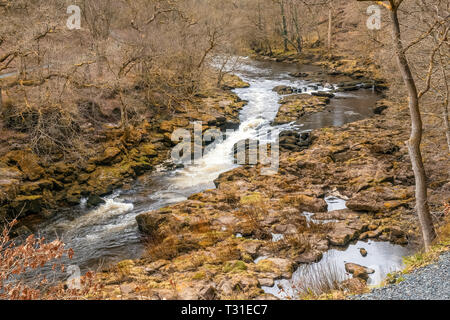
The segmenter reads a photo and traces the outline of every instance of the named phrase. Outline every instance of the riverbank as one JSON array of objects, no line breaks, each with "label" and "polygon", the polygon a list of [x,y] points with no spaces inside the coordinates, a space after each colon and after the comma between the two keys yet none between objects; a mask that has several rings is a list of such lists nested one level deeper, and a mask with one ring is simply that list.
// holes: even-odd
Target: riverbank
[{"label": "riverbank", "polygon": [[[302,146],[293,147],[289,142],[280,141],[280,168],[277,174],[270,176],[260,176],[261,166],[243,166],[222,174],[215,181],[217,188],[191,196],[189,200],[155,211],[144,214],[137,218],[140,229],[149,237],[147,253],[141,260],[122,262],[109,272],[98,275],[105,286],[102,298],[197,299],[243,299],[274,298],[261,288],[273,286],[277,279],[290,278],[299,265],[319,261],[328,249],[346,246],[355,240],[371,239],[401,245],[418,245],[420,237],[417,219],[414,213],[414,178],[410,167],[404,142],[408,136],[408,114],[405,104],[390,101],[388,92],[386,98],[376,103],[374,117],[340,126],[313,130]],[[442,199],[448,198],[448,178],[442,176],[446,163],[438,160],[441,156],[427,146],[425,150],[430,180],[430,204],[434,210],[442,207]],[[327,203],[324,198],[332,196],[347,200],[345,210],[327,210]],[[358,62],[345,63],[345,76],[354,75],[358,78],[362,71],[368,69]],[[317,58],[314,63],[324,65],[328,63]],[[363,76],[369,81],[370,73]],[[312,223],[307,217],[315,218]],[[332,64],[340,64],[339,59]],[[329,72],[337,73],[336,68]]]},{"label": "riverbank", "polygon": [[[125,188],[143,174],[152,170],[169,159],[171,148],[176,144],[171,139],[172,132],[178,128],[190,128],[192,122],[201,121],[206,128],[223,130],[239,124],[239,112],[245,104],[230,90],[248,85],[236,77],[227,75],[224,79],[222,89],[211,87],[207,88],[193,101],[186,101],[171,115],[156,114],[155,118],[142,121],[139,125],[131,126],[129,134],[125,135],[121,127],[108,122],[100,129],[91,132],[96,138],[95,150],[91,150],[92,157],[85,159],[68,159],[63,157],[58,160],[40,157],[27,147],[27,142],[18,134],[3,128],[5,140],[0,141],[4,154],[0,159],[0,220],[18,218],[20,222],[14,230],[14,235],[25,235],[38,231],[36,227],[42,222],[67,209],[79,205],[82,199],[87,198],[87,207],[92,208],[104,203],[103,197],[120,188]],[[17,134],[17,142],[9,138]],[[104,104],[113,104],[108,100]]]},{"label": "riverbank", "polygon": [[369,293],[352,297],[350,298],[357,300],[450,300],[450,252],[447,251],[440,256],[437,262],[416,270],[411,273],[402,276],[398,282],[381,288],[374,289]]}]

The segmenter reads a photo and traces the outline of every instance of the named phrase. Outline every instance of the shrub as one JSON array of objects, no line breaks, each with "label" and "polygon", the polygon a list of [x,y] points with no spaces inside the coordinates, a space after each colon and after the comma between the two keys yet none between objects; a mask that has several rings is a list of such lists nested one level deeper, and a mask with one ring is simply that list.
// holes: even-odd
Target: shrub
[{"label": "shrub", "polygon": [[[0,299],[5,300],[25,300],[48,299],[80,299],[87,296],[91,291],[99,288],[94,283],[94,274],[89,272],[80,278],[79,289],[75,286],[68,286],[62,282],[50,279],[39,271],[50,263],[54,273],[65,271],[65,266],[61,263],[57,263],[61,258],[66,255],[71,259],[74,253],[72,249],[66,249],[64,245],[60,240],[56,240],[46,243],[44,238],[37,238],[33,235],[31,235],[19,244],[14,240],[10,238],[11,229],[17,224],[17,220],[13,220],[5,225],[0,236]],[[33,272],[32,280],[26,277],[30,272]]]}]

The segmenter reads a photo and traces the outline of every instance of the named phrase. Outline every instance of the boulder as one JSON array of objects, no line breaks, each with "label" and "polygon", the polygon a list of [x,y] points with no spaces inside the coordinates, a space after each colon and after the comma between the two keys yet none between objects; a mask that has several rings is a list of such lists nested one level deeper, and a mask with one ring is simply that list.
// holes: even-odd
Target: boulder
[{"label": "boulder", "polygon": [[5,158],[7,159],[10,164],[17,165],[19,168],[30,181],[35,181],[39,179],[43,176],[45,172],[43,168],[39,164],[39,160],[37,156],[30,151],[20,150],[15,150],[17,151],[12,151],[7,154]]},{"label": "boulder", "polygon": [[11,203],[11,207],[13,208],[15,213],[29,214],[33,214],[40,213],[42,209],[43,198],[42,195],[34,195],[30,196],[19,196],[15,198],[14,199]]},{"label": "boulder", "polygon": [[119,148],[115,147],[109,147],[107,148],[106,148],[98,162],[102,164],[108,164],[112,163],[115,158],[121,153],[121,150]]},{"label": "boulder", "polygon": [[280,95],[284,95],[291,94],[294,92],[294,88],[287,86],[281,85],[273,88],[272,90],[276,92]]},{"label": "boulder", "polygon": [[290,76],[300,78],[308,77],[309,75],[309,73],[303,72],[296,72],[292,73],[289,73]]},{"label": "boulder", "polygon": [[30,195],[39,193],[45,189],[51,190],[53,186],[53,185],[52,181],[48,180],[44,179],[46,180],[41,180],[29,182],[22,183],[20,186],[20,192],[23,194]]},{"label": "boulder", "polygon": [[310,250],[306,251],[294,258],[295,263],[298,264],[306,264],[318,262],[322,259],[323,255],[322,252],[321,252],[317,250]]},{"label": "boulder", "polygon": [[283,202],[291,204],[297,207],[300,211],[315,212],[326,212],[328,206],[325,200],[321,198],[317,198],[308,196],[303,194],[293,194],[285,196],[282,200]]},{"label": "boulder", "polygon": [[105,203],[105,200],[104,200],[100,197],[99,196],[94,194],[95,195],[92,195],[88,198],[87,203],[88,207],[95,207]]},{"label": "boulder", "polygon": [[160,234],[159,229],[162,224],[169,222],[170,215],[158,213],[159,212],[148,212],[150,213],[139,214],[136,218],[138,225],[139,230],[143,233],[150,236],[157,236]]},{"label": "boulder", "polygon": [[346,263],[345,265],[345,269],[348,273],[352,274],[354,278],[360,278],[364,280],[368,280],[369,274],[371,274],[375,273],[375,270],[353,263]]},{"label": "boulder", "polygon": [[397,227],[392,227],[390,228],[389,229],[389,240],[395,244],[404,245],[408,244],[408,240],[407,239],[406,234],[404,231]]},{"label": "boulder", "polygon": [[278,277],[289,278],[291,277],[294,270],[294,263],[292,260],[280,258],[269,258],[258,261],[256,265],[256,271],[261,272],[267,272],[274,273],[278,275]]},{"label": "boulder", "polygon": [[215,299],[216,295],[216,289],[213,283],[209,283],[199,282],[183,288],[178,291],[178,300],[211,300]]},{"label": "boulder", "polygon": [[382,204],[378,203],[376,200],[372,199],[361,199],[361,197],[355,197],[346,202],[346,206],[350,209],[355,211],[372,212],[379,212],[383,210]]},{"label": "boulder", "polygon": [[301,117],[318,112],[325,110],[325,108],[330,101],[329,97],[323,97],[313,96],[309,94],[293,94],[295,95],[284,96],[280,101],[281,105],[279,109],[276,117],[273,122],[275,125],[298,121]]},{"label": "boulder", "polygon": [[0,203],[3,203],[9,201],[16,196],[18,190],[21,185],[21,181],[23,174],[16,168],[9,167],[7,168],[0,168]]},{"label": "boulder", "polygon": [[360,215],[360,214],[348,209],[344,209],[340,210],[335,210],[327,212],[323,212],[314,214],[313,218],[316,220],[351,220],[358,219]]},{"label": "boulder", "polygon": [[359,249],[361,256],[366,257],[367,255],[368,254],[366,249],[362,248]]},{"label": "boulder", "polygon": [[262,244],[261,243],[261,242],[253,240],[246,240],[241,244],[239,245],[239,249],[244,252],[250,255],[253,259],[257,257],[258,256],[258,252]]},{"label": "boulder", "polygon": [[388,106],[384,104],[378,104],[374,107],[373,112],[378,115],[382,115],[384,111],[388,108]]},{"label": "boulder", "polygon": [[159,260],[155,261],[146,266],[144,270],[147,275],[151,275],[157,272],[161,268],[164,266],[165,266],[170,263],[168,260]]},{"label": "boulder", "polygon": [[139,146],[138,148],[140,153],[144,156],[148,158],[153,158],[158,156],[158,153],[157,148],[154,144],[150,143],[146,144],[144,144]]},{"label": "boulder", "polygon": [[332,98],[336,95],[330,92],[323,91],[319,91],[317,92],[312,92],[311,95],[321,97]]},{"label": "boulder", "polygon": [[248,275],[244,273],[233,273],[235,274],[230,274],[218,284],[218,290],[222,296],[229,297],[237,292],[244,293],[254,288],[258,288],[259,284],[258,280],[253,276]]},{"label": "boulder", "polygon": [[343,246],[347,245],[351,241],[357,239],[361,233],[367,231],[367,224],[357,221],[352,221],[348,223],[344,221],[343,222],[335,223],[332,230],[328,233],[327,237],[331,245],[339,246]]},{"label": "boulder", "polygon": [[239,141],[233,145],[233,155],[235,159],[235,163],[242,164],[254,165],[258,163],[259,157],[259,140],[248,139],[244,139]]},{"label": "boulder", "polygon": [[351,85],[348,86],[340,87],[335,91],[340,92],[355,91],[359,89],[359,87],[357,86],[349,86]]},{"label": "boulder", "polygon": [[367,231],[360,234],[359,238],[360,240],[364,240],[368,238],[376,238],[382,234],[382,230],[380,227],[379,229]]},{"label": "boulder", "polygon": [[260,285],[260,286],[271,287],[274,285],[274,279],[272,278],[261,278],[259,279],[258,280],[258,281]]},{"label": "boulder", "polygon": [[134,172],[132,168],[130,163],[120,163],[113,166],[104,166],[99,167],[91,174],[90,178],[87,182],[88,185],[93,188],[93,191],[100,196],[108,195],[115,188],[122,187],[125,177],[133,176]]},{"label": "boulder", "polygon": [[284,131],[280,134],[279,139],[279,144],[281,149],[284,149],[298,152],[303,150],[310,146],[312,142],[312,137],[310,132],[299,132],[292,130]]},{"label": "boulder", "polygon": [[173,131],[177,128],[181,128],[186,127],[190,124],[188,119],[179,117],[180,118],[175,118],[171,120],[168,120],[161,122],[160,127],[160,131],[164,133],[167,133],[172,134]]},{"label": "boulder", "polygon": [[236,75],[231,74],[227,74],[223,77],[222,84],[222,88],[225,90],[233,89],[238,88],[246,88],[250,87],[250,84],[244,81],[239,77]]}]

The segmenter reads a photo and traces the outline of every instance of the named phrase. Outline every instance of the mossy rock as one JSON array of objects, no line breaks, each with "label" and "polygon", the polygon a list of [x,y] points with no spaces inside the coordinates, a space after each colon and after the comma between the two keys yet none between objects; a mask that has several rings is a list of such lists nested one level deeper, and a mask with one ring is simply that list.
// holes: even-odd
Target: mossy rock
[{"label": "mossy rock", "polygon": [[117,263],[118,270],[119,269],[125,269],[130,268],[135,266],[135,264],[133,260],[124,260]]},{"label": "mossy rock", "polygon": [[158,156],[158,153],[154,144],[148,143],[150,144],[146,144],[139,146],[139,151],[142,155],[146,157],[151,158]]},{"label": "mossy rock", "polygon": [[233,261],[230,261],[226,262],[222,269],[224,273],[233,273],[242,272],[247,270],[247,266],[245,262],[240,260],[232,262]]},{"label": "mossy rock", "polygon": [[260,202],[263,198],[260,192],[255,192],[249,195],[243,196],[242,196],[240,200],[240,203],[244,205],[250,204],[254,204]]},{"label": "mossy rock", "polygon": [[197,272],[192,278],[194,280],[202,280],[206,278],[206,273],[203,271],[199,271],[201,272]]},{"label": "mossy rock", "polygon": [[43,168],[39,164],[39,158],[30,150],[18,150],[16,151],[12,151],[8,153],[5,157],[10,164],[17,165],[19,168],[26,176],[30,181],[35,181],[39,179],[43,176],[45,172]]},{"label": "mossy rock", "polygon": [[13,211],[17,213],[28,214],[39,213],[42,209],[43,197],[42,195],[33,195],[29,196],[19,196],[14,199],[15,200],[11,202],[11,207],[15,210]]}]

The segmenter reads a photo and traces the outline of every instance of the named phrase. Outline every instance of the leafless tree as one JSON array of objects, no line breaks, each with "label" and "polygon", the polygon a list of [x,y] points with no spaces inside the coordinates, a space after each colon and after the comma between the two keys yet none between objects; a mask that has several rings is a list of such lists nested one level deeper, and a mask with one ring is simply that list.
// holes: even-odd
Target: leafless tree
[{"label": "leafless tree", "polygon": [[416,200],[416,208],[422,230],[425,249],[429,250],[436,235],[429,208],[427,197],[427,184],[420,146],[422,139],[422,120],[419,103],[420,98],[425,91],[418,92],[405,52],[405,47],[402,41],[398,13],[403,0],[389,0],[389,4],[379,1],[377,2],[386,7],[390,13],[392,30],[393,42],[398,65],[408,92],[409,100],[409,107],[411,119],[411,134],[407,144],[416,182],[415,190]]}]

